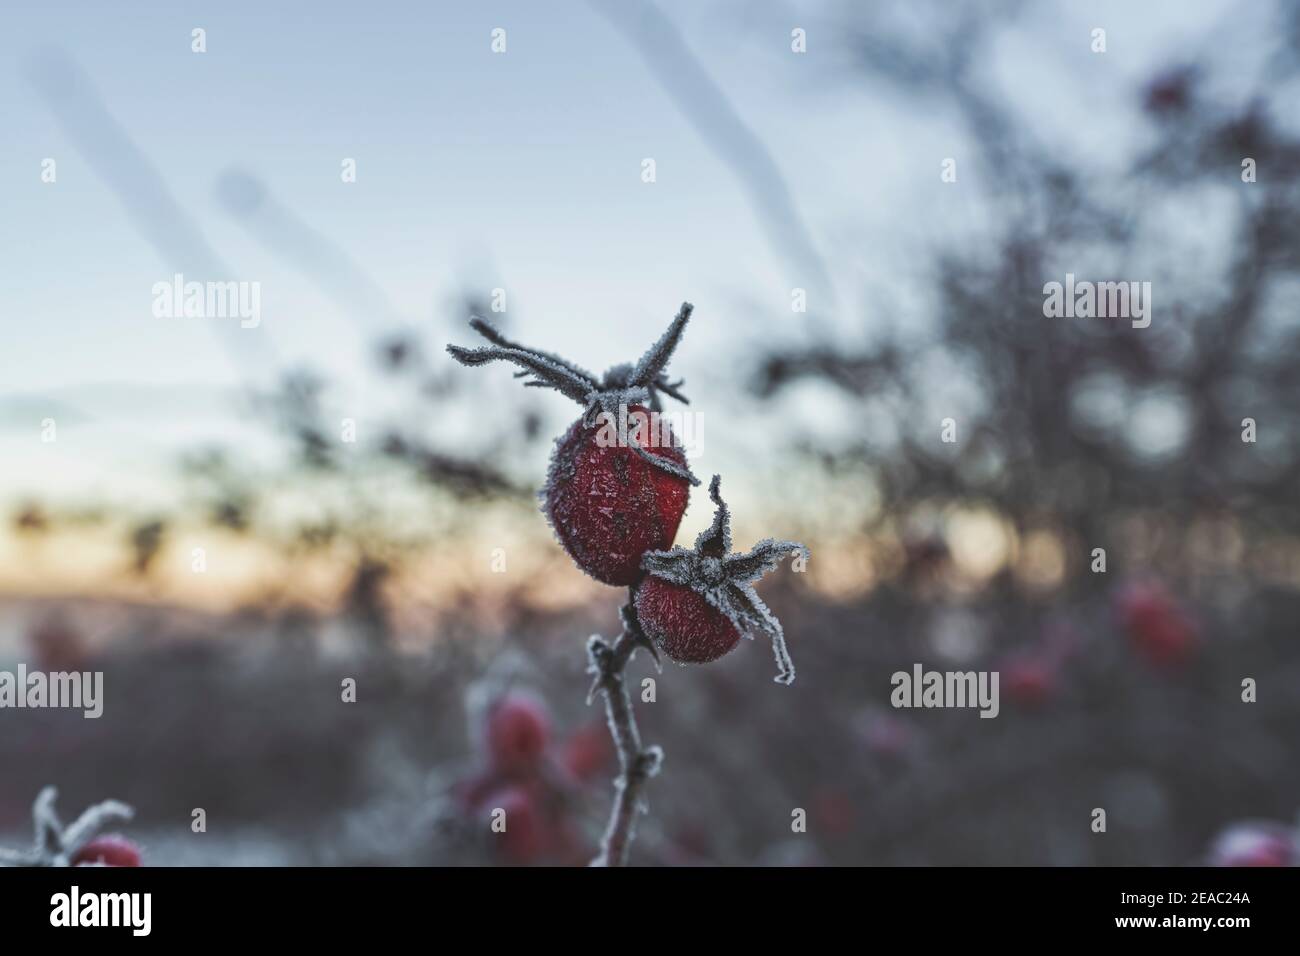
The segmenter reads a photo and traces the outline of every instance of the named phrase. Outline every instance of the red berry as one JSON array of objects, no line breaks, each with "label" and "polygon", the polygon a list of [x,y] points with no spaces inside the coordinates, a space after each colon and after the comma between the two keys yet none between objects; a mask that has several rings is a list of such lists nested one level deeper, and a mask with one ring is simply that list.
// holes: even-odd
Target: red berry
[{"label": "red berry", "polygon": [[468,816],[477,814],[482,808],[484,803],[502,784],[502,777],[492,768],[477,772],[466,778],[454,782],[450,789],[450,794],[462,812]]},{"label": "red berry", "polygon": [[603,723],[593,723],[576,731],[565,744],[562,762],[573,778],[579,781],[586,781],[592,779],[611,763],[615,755],[609,731]]},{"label": "red berry", "polygon": [[701,594],[687,586],[650,576],[638,590],[636,598],[637,615],[644,631],[669,658],[680,663],[708,663],[725,655],[737,645],[741,636],[736,626]]},{"label": "red berry", "polygon": [[47,671],[73,671],[81,669],[86,657],[85,643],[81,633],[67,621],[57,617],[53,617],[39,624],[30,634],[30,642],[38,668]]},{"label": "red berry", "polygon": [[[660,468],[640,456],[632,446],[633,441],[650,454],[686,469],[686,458],[664,422],[660,422],[651,441],[644,430],[629,429],[627,446],[602,442],[608,430],[600,425],[586,426],[580,418],[555,445],[544,495],[545,511],[559,541],[581,570],[605,584],[628,587],[642,577],[641,559],[645,552],[670,548],[688,503],[690,483],[684,478]],[[635,405],[627,411],[630,421],[649,412]]]},{"label": "red berry", "polygon": [[1169,70],[1155,77],[1147,86],[1144,93],[1144,106],[1147,111],[1154,114],[1165,114],[1183,112],[1191,104],[1196,73],[1194,69],[1187,67],[1178,67]]},{"label": "red berry", "polygon": [[97,864],[115,867],[138,867],[142,864],[139,850],[133,842],[120,835],[104,835],[93,839],[81,847],[71,859],[72,866]]},{"label": "red berry", "polygon": [[816,792],[813,797],[811,815],[816,826],[827,834],[841,836],[851,831],[856,826],[857,810],[848,794],[836,788],[825,788]]},{"label": "red berry", "polygon": [[1125,588],[1118,598],[1119,613],[1124,626],[1139,653],[1155,665],[1170,666],[1182,664],[1191,656],[1196,644],[1196,633],[1193,624],[1162,585],[1156,582],[1136,582]]},{"label": "red berry", "polygon": [[[524,864],[535,862],[544,853],[546,842],[543,815],[532,793],[523,787],[513,786],[498,791],[485,802],[490,824],[499,819],[505,830],[492,830],[492,837],[499,841],[498,847],[503,856],[510,862]],[[504,811],[504,815],[498,814],[497,810]]]},{"label": "red berry", "polygon": [[538,698],[518,692],[510,692],[495,703],[487,717],[486,740],[490,758],[495,766],[503,770],[516,771],[535,766],[542,757],[550,739],[551,723],[546,705]]},{"label": "red berry", "polygon": [[679,390],[682,382],[671,382],[664,371],[694,309],[684,302],[668,329],[637,363],[616,364],[599,377],[554,354],[515,343],[478,317],[470,325],[492,345],[474,350],[452,345],[447,350],[458,362],[471,367],[504,360],[520,366],[528,385],[556,390],[584,406],[584,414],[556,443],[543,496],[544,509],[563,547],[583,571],[606,584],[629,587],[642,577],[641,558],[648,551],[670,547],[687,504],[689,485],[697,483],[665,422],[649,415],[659,410],[662,395],[686,401]]},{"label": "red berry", "polygon": [[1047,702],[1055,688],[1055,674],[1053,669],[1047,662],[1036,657],[1025,656],[1012,659],[1003,666],[1001,672],[1003,686],[1010,698],[1018,704],[1028,707],[1037,707]]},{"label": "red berry", "polygon": [[1296,845],[1294,835],[1286,828],[1277,824],[1265,822],[1248,822],[1234,825],[1223,831],[1215,841],[1210,852],[1210,863],[1216,866],[1245,867],[1284,867],[1296,862]]}]

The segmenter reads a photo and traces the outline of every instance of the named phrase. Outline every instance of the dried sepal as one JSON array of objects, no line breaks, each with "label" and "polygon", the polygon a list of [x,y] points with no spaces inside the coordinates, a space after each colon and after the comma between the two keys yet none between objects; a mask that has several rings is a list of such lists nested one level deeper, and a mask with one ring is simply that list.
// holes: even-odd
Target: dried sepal
[{"label": "dried sepal", "polygon": [[726,598],[734,613],[733,621],[740,619],[748,625],[740,628],[743,635],[752,637],[752,632],[758,630],[766,634],[771,642],[778,670],[775,682],[789,685],[795,678],[795,669],[785,642],[783,628],[779,621],[758,595],[751,584],[730,582],[725,590]]},{"label": "dried sepal", "polygon": [[[472,367],[504,360],[522,368],[514,377],[524,379],[525,387],[553,389],[584,406],[583,425],[594,428],[603,413],[611,415],[618,422],[620,410],[647,405],[653,412],[662,410],[662,394],[684,403],[688,401],[680,391],[683,381],[670,382],[665,372],[666,366],[679,342],[693,310],[691,303],[683,303],[668,329],[635,365],[624,363],[613,366],[599,379],[587,370],[551,352],[533,348],[512,341],[484,319],[477,316],[471,319],[470,326],[492,344],[488,347],[470,348],[454,345],[447,345],[447,352],[460,363]],[[694,484],[700,483],[687,467],[663,456],[655,455],[623,436],[636,454],[655,467]]]},{"label": "dried sepal", "polygon": [[63,833],[64,851],[70,856],[105,830],[116,824],[130,821],[134,815],[134,810],[129,806],[117,800],[106,800],[90,807],[75,821],[66,828]]},{"label": "dried sepal", "polygon": [[57,796],[57,789],[52,786],[45,786],[39,793],[33,803],[32,812],[35,837],[33,844],[44,853],[58,853],[62,848],[62,836],[63,827],[54,806]]},{"label": "dried sepal", "polygon": [[57,790],[50,785],[42,789],[33,803],[34,845],[28,850],[12,850],[0,848],[0,865],[30,867],[62,867],[71,865],[71,861],[81,849],[109,825],[130,820],[135,814],[130,806],[115,800],[103,801],[88,808],[74,821],[64,828],[55,809]]},{"label": "dried sepal", "polygon": [[806,561],[809,553],[806,547],[796,542],[765,539],[757,544],[748,552],[744,554],[729,555],[723,561],[724,567],[730,576],[740,579],[754,581],[778,567],[782,560],[789,555],[798,554]]},{"label": "dried sepal", "polygon": [[[483,318],[475,316],[470,319],[470,326],[491,343],[505,348],[530,352],[568,370],[574,375],[586,381],[592,389],[598,387],[600,381],[594,374],[567,360],[553,353],[530,348],[510,340]],[[516,377],[527,376],[527,372],[516,373]]]},{"label": "dried sepal", "polygon": [[632,443],[632,450],[636,455],[656,467],[686,481],[693,486],[698,486],[701,482],[687,467],[663,456],[653,455],[638,444]]},{"label": "dried sepal", "polygon": [[558,364],[541,354],[522,349],[494,346],[471,349],[449,344],[446,350],[461,364],[471,367],[483,365],[499,360],[513,362],[535,376],[528,384],[553,389],[580,403],[585,403],[591,387],[584,379],[563,365]]},{"label": "dried sepal", "polygon": [[722,558],[730,553],[731,547],[730,512],[720,495],[720,475],[715,474],[710,482],[709,495],[715,506],[715,515],[711,526],[698,536],[695,545],[696,551],[703,555]]},{"label": "dried sepal", "polygon": [[657,387],[667,365],[680,340],[693,311],[693,305],[684,301],[669,327],[656,343],[644,354],[635,367],[629,380],[631,386]]},{"label": "dried sepal", "polygon": [[695,554],[690,550],[678,546],[668,550],[647,552],[642,558],[641,566],[647,573],[684,586],[691,586],[693,581],[694,567],[693,563],[685,559]]}]

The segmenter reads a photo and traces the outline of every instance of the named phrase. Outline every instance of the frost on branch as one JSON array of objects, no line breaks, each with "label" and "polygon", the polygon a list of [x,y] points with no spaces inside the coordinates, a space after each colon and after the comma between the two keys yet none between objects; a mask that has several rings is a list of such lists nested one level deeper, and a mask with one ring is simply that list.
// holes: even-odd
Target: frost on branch
[{"label": "frost on branch", "polygon": [[32,848],[25,850],[12,850],[0,848],[0,866],[60,867],[68,866],[79,851],[107,827],[130,820],[134,815],[132,807],[118,801],[108,800],[91,806],[69,825],[63,827],[54,806],[58,791],[53,787],[44,787],[33,803],[34,840]]},{"label": "frost on branch", "polygon": [[647,552],[641,566],[652,575],[677,585],[689,588],[704,597],[709,604],[727,618],[742,635],[752,639],[754,631],[761,631],[771,639],[778,668],[777,682],[787,684],[794,682],[795,670],[787,649],[781,624],[752,587],[761,577],[778,566],[786,556],[798,553],[807,559],[808,549],[800,543],[765,539],[743,554],[731,554],[730,512],[720,495],[720,476],[714,475],[710,485],[710,495],[716,506],[713,524],[698,536],[693,549],[676,547],[669,550]]}]

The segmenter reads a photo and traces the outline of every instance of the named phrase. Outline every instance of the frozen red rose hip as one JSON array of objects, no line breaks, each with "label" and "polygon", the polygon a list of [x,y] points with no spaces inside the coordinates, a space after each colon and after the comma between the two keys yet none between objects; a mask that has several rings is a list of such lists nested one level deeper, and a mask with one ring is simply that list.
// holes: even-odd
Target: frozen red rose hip
[{"label": "frozen red rose hip", "polygon": [[486,800],[493,835],[500,840],[499,848],[503,856],[510,862],[518,864],[529,864],[535,862],[544,854],[546,842],[545,823],[541,810],[535,797],[526,787],[510,786],[494,793]]},{"label": "frozen red rose hip", "polygon": [[1181,665],[1194,655],[1198,641],[1195,625],[1164,586],[1157,581],[1134,581],[1125,586],[1118,595],[1117,608],[1123,625],[1138,652],[1153,664],[1166,667]]},{"label": "frozen red rose hip", "polygon": [[669,658],[680,663],[710,663],[731,651],[740,642],[741,634],[736,624],[712,605],[704,595],[689,586],[651,575],[640,587],[636,602],[637,612],[643,628]]},{"label": "frozen red rose hip", "polygon": [[542,759],[551,736],[551,720],[545,704],[538,698],[518,692],[510,692],[495,703],[487,716],[486,743],[494,766],[509,771],[528,768]]},{"label": "frozen red rose hip", "polygon": [[527,386],[554,389],[582,404],[586,412],[557,441],[541,496],[544,510],[561,544],[581,570],[605,584],[627,587],[642,578],[641,557],[646,551],[670,548],[688,502],[690,484],[699,484],[689,470],[685,456],[667,426],[646,428],[645,424],[661,410],[661,394],[686,402],[679,390],[682,382],[670,382],[664,371],[693,311],[685,302],[664,334],[636,364],[615,365],[599,378],[555,355],[511,342],[485,321],[475,318],[470,325],[493,344],[476,349],[448,346],[449,353],[465,366],[476,366],[503,359],[522,367]]},{"label": "frozen red rose hip", "polygon": [[[687,505],[689,485],[686,480],[643,457],[643,453],[686,469],[686,458],[680,448],[673,446],[644,447],[635,432],[628,436],[631,447],[602,444],[597,433],[602,426],[589,426],[579,419],[556,444],[544,497],[546,513],[561,545],[584,571],[604,583],[625,587],[641,577],[640,559],[645,552],[670,547]],[[632,414],[646,412],[638,406],[630,410]]]},{"label": "frozen red rose hip", "polygon": [[85,844],[71,859],[71,865],[98,865],[114,867],[140,867],[141,857],[138,847],[126,837],[116,834],[99,836]]},{"label": "frozen red rose hip", "polygon": [[728,653],[743,638],[759,630],[771,639],[778,668],[777,683],[793,683],[795,670],[786,648],[781,624],[753,590],[753,584],[790,554],[807,555],[807,549],[800,543],[765,539],[745,554],[731,553],[730,512],[720,496],[720,476],[713,476],[709,493],[716,507],[713,525],[698,536],[694,549],[677,548],[647,553],[642,562],[648,576],[636,590],[635,604],[637,619],[646,636],[669,658],[680,663],[708,663]]}]

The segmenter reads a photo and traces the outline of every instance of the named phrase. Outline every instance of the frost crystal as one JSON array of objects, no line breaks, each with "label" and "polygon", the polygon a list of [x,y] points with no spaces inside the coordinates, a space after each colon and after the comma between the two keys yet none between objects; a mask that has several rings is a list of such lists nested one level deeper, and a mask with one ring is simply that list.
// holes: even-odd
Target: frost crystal
[{"label": "frost crystal", "polygon": [[646,552],[641,565],[650,574],[696,591],[732,622],[741,634],[751,639],[754,631],[762,631],[771,639],[778,670],[777,683],[791,684],[795,677],[795,670],[787,650],[782,625],[754,591],[753,584],[770,571],[775,569],[786,556],[798,553],[807,561],[809,550],[801,543],[768,539],[761,540],[748,553],[731,553],[730,512],[720,495],[720,476],[714,475],[710,484],[710,496],[716,506],[713,524],[698,536],[693,550],[674,546],[671,550]]},{"label": "frost crystal", "polygon": [[64,828],[54,808],[57,792],[54,787],[44,787],[33,803],[33,817],[35,833],[33,847],[28,850],[12,850],[0,848],[0,866],[57,867],[69,866],[78,851],[108,826],[130,820],[134,815],[133,809],[124,803],[111,800],[92,805],[73,822]]}]

